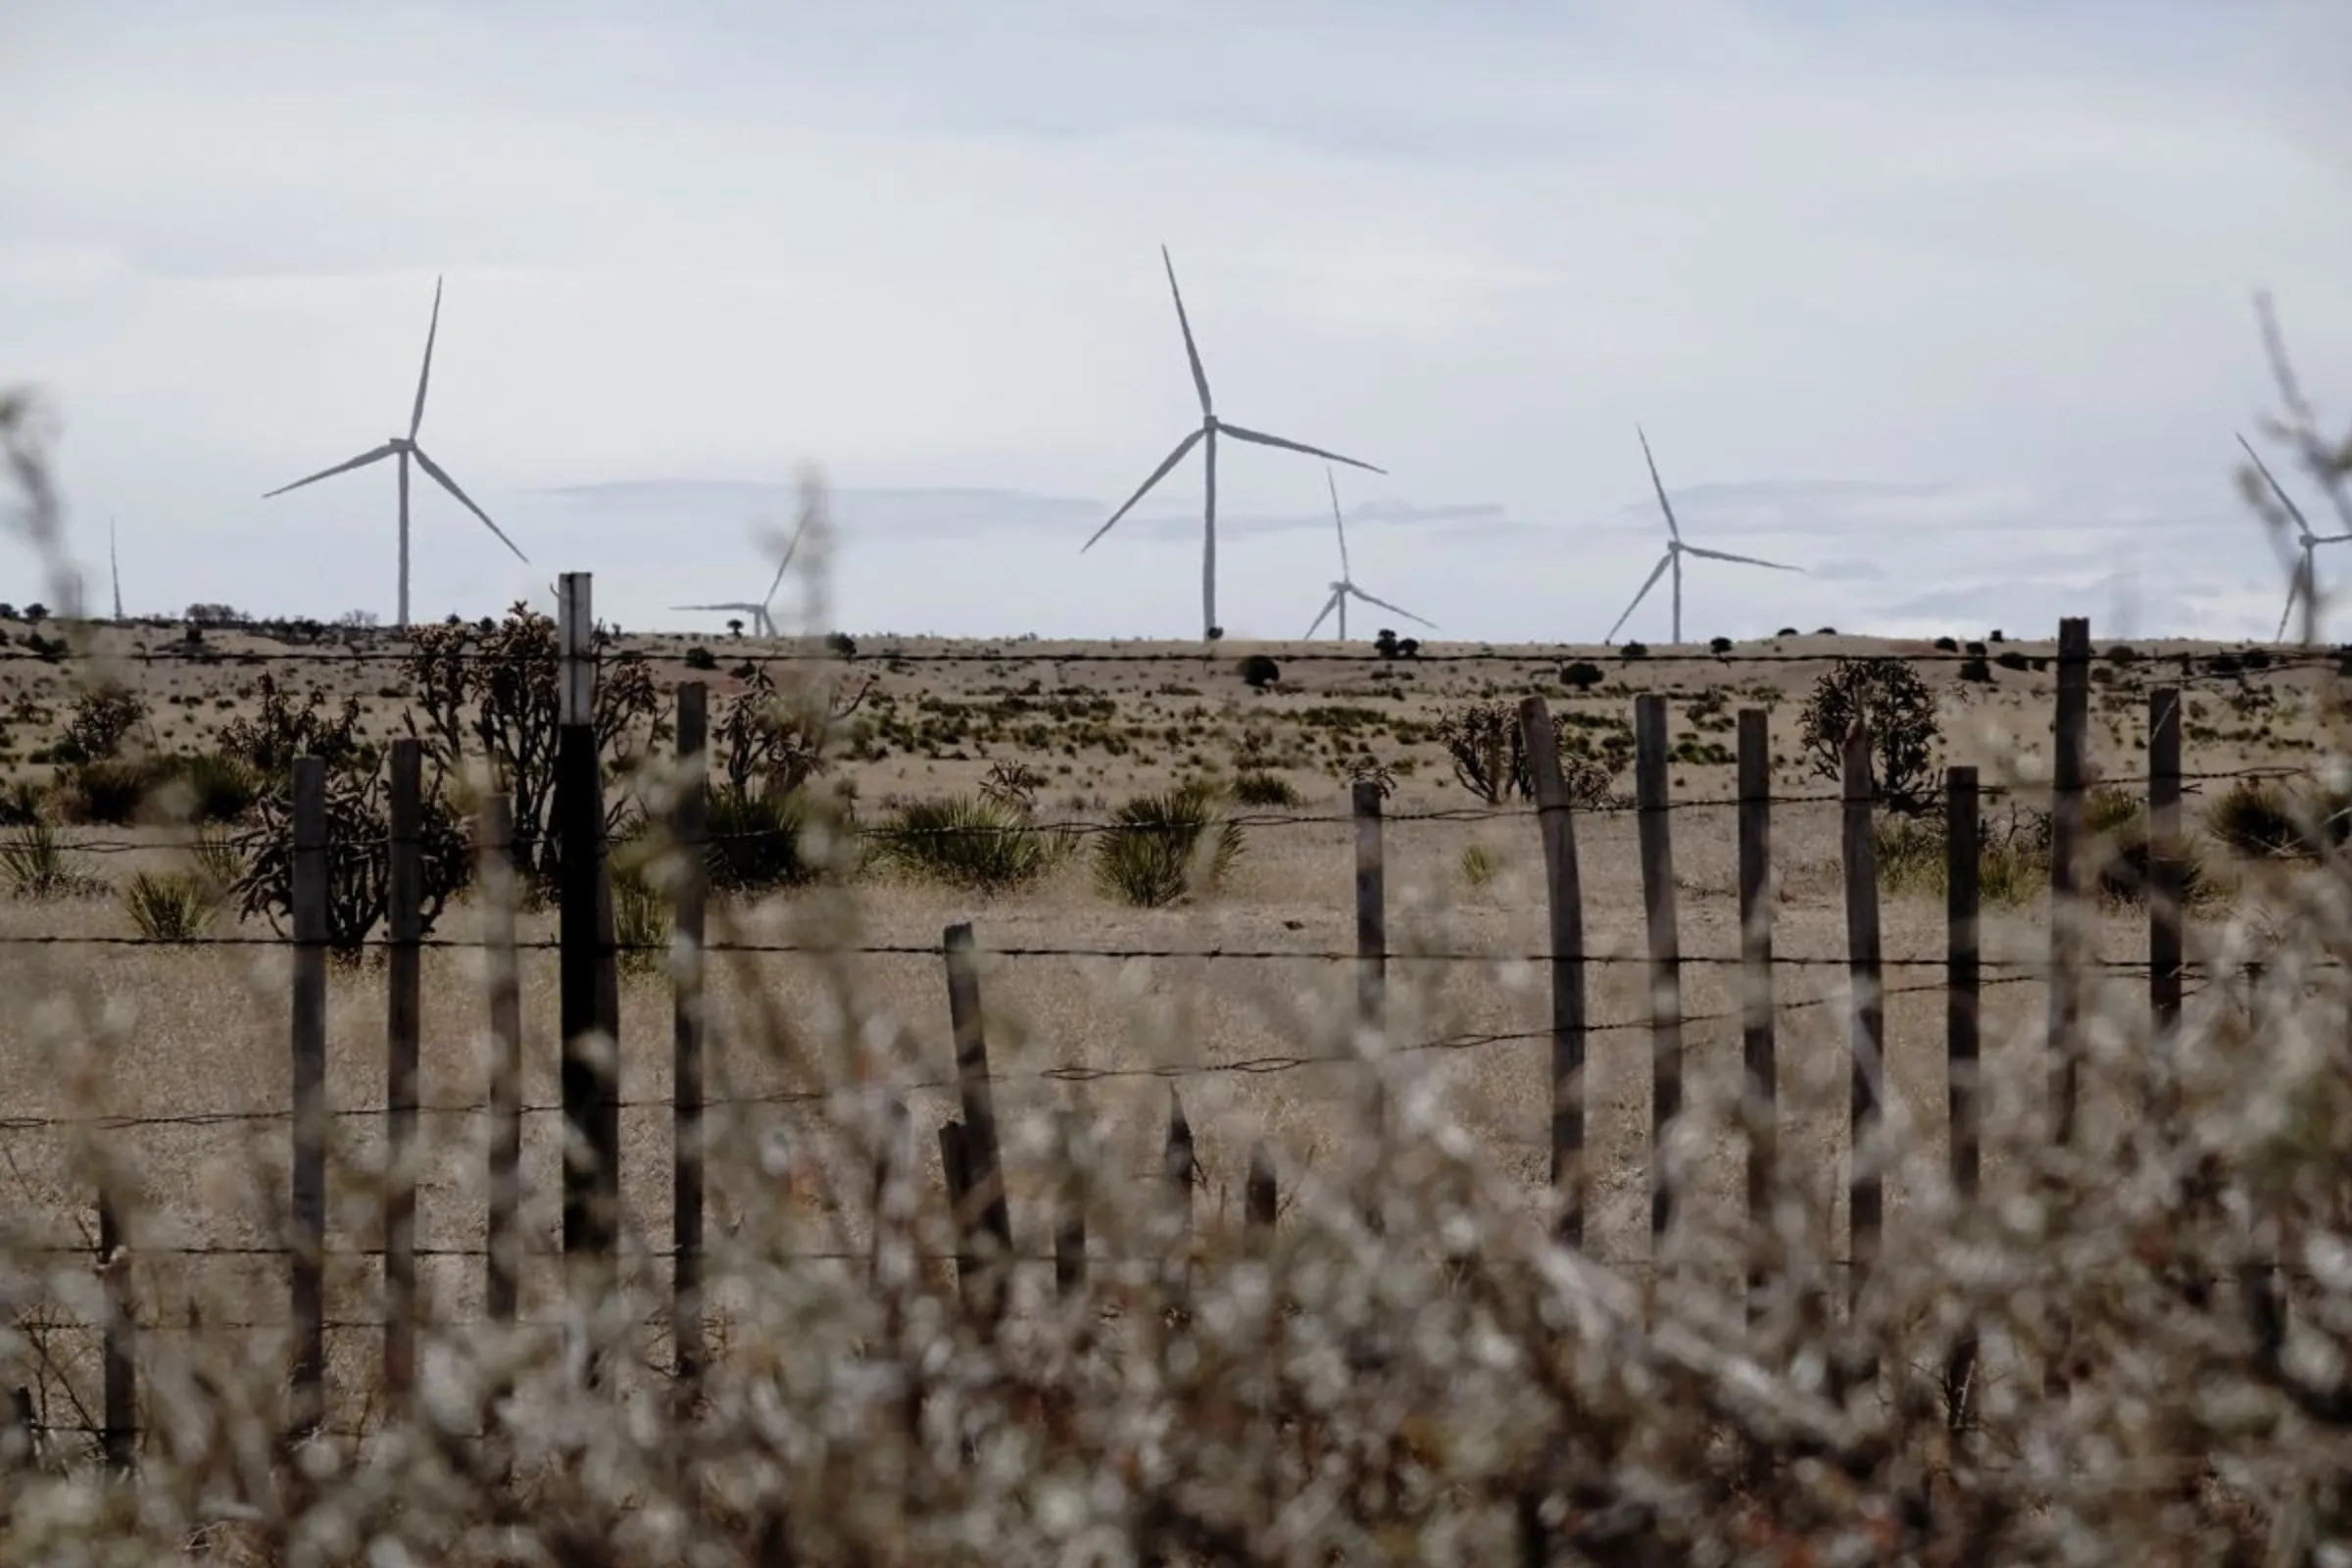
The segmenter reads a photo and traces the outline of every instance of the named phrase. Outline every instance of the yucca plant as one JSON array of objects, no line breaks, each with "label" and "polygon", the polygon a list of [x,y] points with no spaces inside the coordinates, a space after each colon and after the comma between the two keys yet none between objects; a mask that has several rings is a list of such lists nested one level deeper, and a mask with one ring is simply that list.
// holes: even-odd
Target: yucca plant
[{"label": "yucca plant", "polygon": [[123,903],[142,938],[159,943],[190,943],[203,935],[211,926],[221,905],[220,895],[196,871],[155,872],[142,871],[134,875],[123,894]]},{"label": "yucca plant", "polygon": [[1236,774],[1229,791],[1237,803],[1254,808],[1293,808],[1300,804],[1300,793],[1289,780],[1280,774],[1262,769],[1251,769]]},{"label": "yucca plant", "polygon": [[1064,836],[1039,826],[1014,804],[988,796],[960,795],[901,805],[877,831],[878,858],[916,876],[979,892],[993,892],[1036,882],[1059,860],[1066,841]]},{"label": "yucca plant", "polygon": [[2215,837],[2235,853],[2251,858],[2296,858],[2312,853],[2312,843],[2294,804],[2282,789],[2270,779],[2238,779],[2207,811],[2206,822]]},{"label": "yucca plant", "polygon": [[1242,829],[1218,811],[1216,790],[1200,780],[1134,798],[1118,808],[1095,848],[1095,872],[1099,887],[1110,897],[1139,907],[1161,907],[1219,882],[1244,852]]},{"label": "yucca plant", "polygon": [[0,840],[0,880],[4,880],[12,896],[24,899],[52,899],[84,891],[90,883],[51,823],[37,818],[9,830]]},{"label": "yucca plant", "polygon": [[211,888],[225,898],[245,874],[248,862],[245,855],[232,838],[221,832],[208,828],[200,832],[188,848],[195,873]]}]

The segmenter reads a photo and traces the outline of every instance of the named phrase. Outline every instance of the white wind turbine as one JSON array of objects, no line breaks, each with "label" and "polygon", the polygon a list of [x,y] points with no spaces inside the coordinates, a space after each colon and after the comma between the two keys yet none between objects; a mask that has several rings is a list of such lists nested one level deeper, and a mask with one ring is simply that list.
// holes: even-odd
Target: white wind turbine
[{"label": "white wind turbine", "polygon": [[2352,534],[2319,536],[2313,532],[2304,514],[2287,494],[2278,479],[2240,433],[2237,439],[2263,479],[2295,525],[2301,557],[2300,568],[2293,578],[2275,641],[2282,640],[2297,604],[2307,596],[2313,601],[2315,620],[2317,604],[2316,548],[2321,545],[2352,541]]},{"label": "white wind turbine", "polygon": [[110,515],[110,564],[112,578],[113,619],[118,623],[123,622],[124,616],[122,605],[116,520]]},{"label": "white wind turbine", "polygon": [[1163,266],[1166,271],[1201,411],[1201,426],[1185,436],[1130,498],[1081,548],[1084,554],[1122,518],[1198,445],[1204,445],[1203,624],[1205,640],[1221,637],[1215,607],[1215,544],[1217,445],[1220,435],[1250,444],[1298,452],[1378,473],[1386,472],[1374,466],[1297,441],[1235,425],[1220,419],[1214,412],[1209,386],[1182,301],[1167,249],[1163,243]]},{"label": "white wind turbine", "polygon": [[410,541],[410,464],[412,460],[471,513],[520,560],[528,561],[521,551],[419,446],[416,439],[423,413],[442,295],[442,280],[437,277],[433,310],[408,435],[392,437],[378,447],[264,495],[268,499],[389,458],[398,459],[399,513],[398,626],[405,630],[410,624],[411,546]]},{"label": "white wind turbine", "polygon": [[1336,480],[1327,468],[1327,486],[1330,490],[1342,564],[1342,578],[1329,584],[1331,592],[1322,610],[1305,634],[1305,639],[1310,640],[1326,618],[1337,612],[1337,637],[1343,641],[1347,639],[1347,601],[1350,596],[1389,611],[1435,630],[1435,623],[1404,610],[1400,607],[1367,594],[1352,583],[1342,514],[1336,492]]},{"label": "white wind turbine", "polygon": [[765,595],[761,602],[723,602],[671,607],[676,612],[729,612],[747,615],[751,618],[756,635],[772,639],[779,635],[770,608],[807,526],[807,518],[805,514],[789,542]]},{"label": "white wind turbine", "polygon": [[1670,535],[1667,551],[1603,641],[1609,643],[1660,577],[1671,568],[1673,575],[1673,642],[1679,645],[1683,640],[1683,556],[1756,565],[1783,571],[1801,571],[1802,568],[1685,544],[1644,435],[1638,426],[1638,433]]}]

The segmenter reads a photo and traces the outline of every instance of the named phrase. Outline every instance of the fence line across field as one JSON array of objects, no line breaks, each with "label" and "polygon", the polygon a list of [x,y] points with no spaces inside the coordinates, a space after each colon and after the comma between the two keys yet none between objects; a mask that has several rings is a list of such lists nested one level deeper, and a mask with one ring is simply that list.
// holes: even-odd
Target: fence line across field
[{"label": "fence line across field", "polygon": [[[1550,1015],[1544,1028],[1449,1037],[1388,1050],[1387,969],[1420,956],[1389,943],[1382,791],[1359,782],[1346,822],[1353,826],[1356,944],[1353,952],[1013,947],[985,952],[969,923],[949,926],[940,944],[835,946],[710,941],[705,862],[709,695],[700,681],[677,688],[676,744],[692,787],[677,791],[666,829],[683,851],[667,949],[692,954],[878,952],[942,960],[948,977],[953,1074],[892,1088],[902,1129],[907,1093],[954,1090],[956,1112],[936,1130],[957,1241],[956,1282],[968,1314],[986,1332],[1006,1309],[1002,1268],[1021,1255],[1005,1195],[993,1087],[1019,1077],[1077,1082],[1355,1065],[1382,1116],[1384,1062],[1401,1051],[1548,1045],[1550,1174],[1561,1245],[1585,1247],[1586,1048],[1595,1034],[1645,1030],[1651,1039],[1650,1249],[1659,1253],[1679,1212],[1673,1175],[1657,1154],[1682,1104],[1685,1028],[1738,1020],[1751,1123],[1746,1185],[1749,1227],[1766,1229],[1775,1163],[1777,1020],[1794,1007],[1843,1005],[1849,1026],[1851,1148],[1872,1149],[1880,1127],[1886,1000],[1939,991],[1945,998],[1951,1178],[1973,1200],[1979,1164],[1979,1009],[1986,988],[2048,979],[2050,1089],[2061,1137],[2072,1137],[2084,985],[2094,973],[2144,973],[2156,1026],[2176,1026],[2192,965],[2184,959],[2180,687],[2149,692],[2147,961],[2095,961],[2075,939],[2094,893],[2082,881],[2091,656],[2087,620],[2063,620],[2057,643],[2049,962],[2025,966],[1985,958],[1979,947],[1982,786],[1974,767],[1945,769],[1947,942],[1942,959],[1891,959],[1881,951],[1870,738],[1858,725],[1846,738],[1839,803],[1847,945],[1844,955],[1777,955],[1772,944],[1770,715],[1758,707],[1737,714],[1739,879],[1740,954],[1683,955],[1677,918],[1667,697],[1635,698],[1635,797],[1647,951],[1637,956],[1588,952],[1575,804],[1563,780],[1548,704],[1531,696],[1516,714],[1532,768],[1533,808],[1492,814],[1529,817],[1541,840],[1548,931],[1544,952],[1518,956],[1548,975]],[[562,1244],[569,1291],[598,1299],[619,1264],[619,1111],[664,1104],[673,1112],[671,1295],[676,1378],[690,1387],[710,1362],[702,1319],[707,1114],[729,1105],[826,1102],[823,1091],[745,1098],[708,1093],[701,963],[671,965],[673,1092],[668,1101],[624,1102],[618,1091],[619,987],[601,762],[590,722],[597,656],[584,573],[562,581],[561,749],[555,786],[558,934],[549,944],[522,943],[514,930],[508,801],[484,801],[476,836],[488,917],[475,943],[421,934],[421,746],[411,737],[391,748],[384,1103],[338,1109],[325,1102],[328,844],[323,762],[299,759],[293,773],[291,1059],[294,1093],[287,1110],[218,1117],[289,1122],[293,1156],[285,1242],[250,1254],[289,1256],[296,1431],[324,1430],[324,1275],[326,1237],[327,1130],[342,1115],[385,1116],[388,1171],[401,1172],[421,1114],[489,1115],[487,1245],[455,1253],[488,1260],[487,1319],[516,1321],[521,1118],[554,1113],[564,1119]],[[992,1070],[978,961],[983,956],[1353,961],[1359,1027],[1373,1049],[1182,1066],[1100,1069],[1072,1062],[1011,1075]],[[420,956],[427,947],[480,947],[489,956],[490,1092],[481,1105],[432,1106],[419,1097]],[[384,1387],[397,1415],[415,1392],[417,1260],[452,1253],[416,1244],[414,1176],[392,1176],[383,1189]],[[551,946],[559,956],[561,1100],[553,1106],[523,1103],[518,953]],[[136,1449],[129,1270],[107,1266],[104,1370],[107,1458],[127,1465]],[[1885,1207],[1877,1162],[1855,1159],[1848,1181],[1848,1290],[1867,1288]],[[1593,1020],[1586,992],[1589,969],[1618,962],[1647,969],[1649,1005],[1637,1019]],[[1198,1160],[1180,1102],[1172,1110],[1163,1179],[1180,1233],[1189,1236]],[[1749,978],[1739,1006],[1685,1016],[1681,972],[1696,964],[1738,965]],[[1064,1195],[1052,1217],[1057,1291],[1086,1289],[1086,1212]],[[1273,1154],[1262,1143],[1250,1150],[1245,1235],[1262,1241],[1278,1214]],[[1774,993],[1776,967],[1842,966],[1851,984],[1832,996],[1782,999]],[[98,1193],[100,1263],[120,1263],[127,1244],[109,1192]],[[102,1119],[101,1128],[207,1123],[212,1117]],[[1941,968],[1934,982],[1888,987],[1886,970]],[[1447,961],[1506,962],[1509,955],[1443,954]],[[6,1129],[58,1123],[16,1117]],[[1751,1267],[1751,1299],[1767,1284]]]}]

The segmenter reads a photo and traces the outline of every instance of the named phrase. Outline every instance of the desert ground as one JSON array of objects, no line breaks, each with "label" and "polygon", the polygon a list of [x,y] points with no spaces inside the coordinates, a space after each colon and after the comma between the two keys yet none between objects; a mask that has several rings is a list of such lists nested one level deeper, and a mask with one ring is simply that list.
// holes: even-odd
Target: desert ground
[{"label": "desert ground", "polygon": [[[1214,1068],[1340,1051],[1354,993],[1350,764],[1367,753],[1390,772],[1391,1038],[1402,1072],[1434,1075],[1492,1156],[1538,1192],[1546,1168],[1545,916],[1536,820],[1520,801],[1490,808],[1457,782],[1432,726],[1459,704],[1546,695],[1560,720],[1600,739],[1631,724],[1636,693],[1666,694],[1675,748],[1673,827],[1690,1102],[1736,1093],[1740,1053],[1732,715],[1751,706],[1770,712],[1775,752],[1775,929],[1785,1156],[1830,1210],[1840,1208],[1848,1017],[1837,788],[1800,755],[1797,710],[1838,657],[1910,657],[1937,699],[1946,761],[1980,763],[1987,781],[2045,779],[2053,699],[2050,642],[2002,642],[1990,685],[1964,681],[1932,643],[1809,636],[1675,650],[1427,644],[1417,658],[1378,659],[1365,644],[1198,646],[866,638],[830,676],[864,686],[869,737],[836,762],[867,818],[901,801],[976,790],[999,762],[1036,769],[1038,820],[1096,824],[1127,794],[1249,766],[1289,780],[1296,807],[1239,807],[1246,848],[1225,881],[1168,909],[1128,908],[1097,889],[1080,855],[1022,892],[985,897],[874,868],[849,881],[855,947],[933,948],[949,922],[974,921],[1022,1250],[1047,1246],[1035,1113],[1074,1104],[1099,1118],[1123,1169],[1152,1180],[1172,1088],[1198,1133],[1206,1209],[1236,1213],[1246,1152],[1262,1135],[1292,1174],[1347,1158],[1356,1069],[1329,1062],[1257,1072]],[[92,884],[75,898],[0,902],[0,958],[15,1004],[0,1012],[7,1224],[22,1238],[83,1250],[96,1222],[76,1150],[94,1113],[133,1119],[104,1137],[139,1184],[140,1317],[170,1334],[191,1307],[283,1322],[280,1261],[179,1250],[265,1248],[287,1143],[289,957],[273,946],[140,946],[119,892],[136,869],[177,864],[184,828],[66,828]],[[942,961],[923,954],[722,953],[711,972],[712,1097],[746,1102],[846,1083],[845,1037],[893,1042],[900,1084],[935,1083],[953,1073]],[[1591,972],[1590,1240],[1595,1254],[1635,1265],[1648,1253],[1649,1054],[1635,814],[1620,806],[1578,818]],[[2334,669],[2283,650],[2263,669],[2211,670],[2219,645],[2160,642],[2097,667],[2090,711],[2094,773],[2128,787],[2143,776],[2148,687],[2182,685],[2188,773],[2314,765]],[[459,903],[426,956],[418,1248],[435,1315],[479,1315],[485,1040],[477,910]],[[347,655],[217,627],[192,658],[175,626],[97,628],[89,650],[149,702],[153,746],[191,750],[252,702],[258,675],[362,698],[374,735],[398,733],[404,691],[389,633],[365,634]],[[1941,893],[1894,884],[1884,892],[1888,1087],[1923,1159],[1940,1160],[1946,1124]],[[382,1139],[383,968],[366,960],[331,978],[329,1102],[340,1115],[330,1246],[368,1248],[381,1235],[361,1170]],[[623,1197],[632,1237],[658,1255],[669,1238],[671,995],[665,974],[638,969],[622,981]],[[772,1101],[723,1108],[738,1137],[782,1134],[783,1156],[719,1160],[711,1175],[714,1235],[752,1207],[805,1209],[811,1250],[856,1244],[857,1179],[788,1152],[815,1146],[823,1107]],[[556,955],[524,952],[526,1314],[555,1300],[558,1163]],[[2045,909],[2032,902],[1986,910],[1985,1055],[1994,1098],[2038,1094]],[[91,660],[0,662],[6,759],[17,779],[45,780],[40,754]],[[630,636],[662,686],[700,678],[723,701],[742,659],[812,649],[718,636]],[[719,905],[717,940],[788,946],[845,902],[838,890]],[[368,1268],[341,1271],[330,1305],[336,1382],[362,1388],[371,1348]],[[1739,1141],[1711,1133],[1691,1152],[1690,1207],[1731,1221],[1742,1191]],[[2144,958],[2145,913],[2121,906],[2102,914],[2102,957]],[[923,1088],[908,1094],[924,1150],[950,1096]],[[1253,692],[1237,672],[1251,653],[1277,662],[1279,684]],[[268,938],[267,924],[222,916],[212,935]],[[2228,898],[2196,911],[2207,936],[2232,913]],[[1561,684],[1578,661],[1604,672],[1589,690]],[[1115,1074],[1087,1083],[1043,1075],[1073,1064]],[[552,912],[522,915],[523,938],[552,936]],[[1891,1180],[1888,1226],[1903,1224],[1905,1180]],[[1211,951],[1286,956],[1108,956]]]}]

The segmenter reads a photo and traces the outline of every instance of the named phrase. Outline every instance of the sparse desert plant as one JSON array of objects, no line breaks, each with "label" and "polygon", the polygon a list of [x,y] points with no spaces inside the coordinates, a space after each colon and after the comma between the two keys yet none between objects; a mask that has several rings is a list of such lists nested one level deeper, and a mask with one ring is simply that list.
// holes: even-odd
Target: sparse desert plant
[{"label": "sparse desert plant", "polygon": [[1729,655],[1735,645],[1732,638],[1725,636],[1717,636],[1710,639],[1708,645],[1710,652],[1719,658]]},{"label": "sparse desert plant", "polygon": [[1960,662],[1956,673],[1959,681],[1990,685],[1994,679],[1989,662],[1980,656],[1969,656]]},{"label": "sparse desert plant", "polygon": [[1576,661],[1563,667],[1560,673],[1560,678],[1563,684],[1576,691],[1587,691],[1603,683],[1606,678],[1605,671],[1598,665],[1589,661]]},{"label": "sparse desert plant", "polygon": [[1959,653],[1959,643],[1952,637],[1945,635],[1936,637],[1934,641],[1933,646],[1936,651],[1947,653]]},{"label": "sparse desert plant", "polygon": [[42,819],[45,813],[46,795],[39,785],[30,779],[15,778],[0,786],[0,826],[20,826]]},{"label": "sparse desert plant", "polygon": [[1370,784],[1384,800],[1395,793],[1396,768],[1377,758],[1367,751],[1357,754],[1345,764],[1344,771],[1351,784]]},{"label": "sparse desert plant", "polygon": [[123,891],[122,902],[141,937],[152,942],[175,944],[193,943],[210,929],[221,906],[221,894],[195,871],[142,872],[135,873]]},{"label": "sparse desert plant", "polygon": [[1620,658],[1629,661],[1646,658],[1649,652],[1646,644],[1639,641],[1630,641],[1620,648]]},{"label": "sparse desert plant", "polygon": [[1240,805],[1264,808],[1296,808],[1302,799],[1298,789],[1283,775],[1265,769],[1247,769],[1236,774],[1229,788],[1232,797]]},{"label": "sparse desert plant", "polygon": [[69,850],[53,825],[41,818],[0,832],[0,876],[12,897],[28,900],[46,900],[79,895],[92,889],[93,881],[81,868],[78,857]]},{"label": "sparse desert plant", "polygon": [[[390,864],[388,786],[382,769],[355,764],[324,768],[324,799],[327,834],[327,940],[330,951],[343,959],[355,957],[386,913]],[[291,775],[263,797],[251,823],[230,840],[244,863],[232,890],[242,916],[263,915],[281,938],[291,932],[293,792]],[[440,772],[429,771],[421,791],[419,843],[421,930],[429,935],[449,901],[470,884],[475,863],[471,837]]]},{"label": "sparse desert plant", "polygon": [[2220,843],[2237,855],[2253,858],[2299,858],[2313,853],[2313,841],[2296,804],[2281,786],[2268,778],[2238,779],[2207,809],[2206,827]]},{"label": "sparse desert plant", "polygon": [[1281,677],[1279,665],[1270,656],[1259,653],[1247,656],[1240,663],[1239,672],[1243,681],[1250,690],[1262,692],[1279,684]]},{"label": "sparse desert plant", "polygon": [[76,759],[105,761],[118,756],[124,741],[149,717],[148,704],[138,694],[109,680],[92,684],[75,699],[65,726],[62,743],[70,747]]},{"label": "sparse desert plant", "polygon": [[893,810],[873,832],[883,861],[918,877],[976,892],[996,893],[1030,884],[1045,875],[1060,859],[1066,839],[1034,823],[1025,809],[989,796],[956,796],[906,803]]},{"label": "sparse desert plant", "polygon": [[1393,628],[1378,628],[1374,641],[1374,648],[1377,656],[1383,660],[1398,658],[1400,650],[1397,635]]},{"label": "sparse desert plant", "polygon": [[156,771],[146,762],[121,757],[75,763],[60,770],[54,800],[60,818],[80,825],[126,826],[140,818],[156,781]]},{"label": "sparse desert plant", "polygon": [[1119,807],[1095,844],[1094,868],[1098,885],[1111,898],[1141,907],[1161,907],[1219,884],[1242,855],[1245,843],[1241,827],[1220,813],[1214,791],[1196,780],[1170,789],[1135,797]]},{"label": "sparse desert plant", "polygon": [[688,648],[684,653],[682,662],[687,669],[700,672],[715,671],[717,667],[716,657],[708,647],[698,645]]},{"label": "sparse desert plant", "polygon": [[755,894],[807,885],[819,878],[824,858],[812,839],[817,817],[808,792],[738,787],[724,780],[711,785],[709,796],[707,863],[710,886],[717,892]]},{"label": "sparse desert plant", "polygon": [[1465,883],[1474,890],[1487,887],[1498,873],[1500,868],[1499,858],[1487,845],[1475,843],[1465,846],[1458,864]]},{"label": "sparse desert plant", "polygon": [[[1979,822],[1979,898],[1986,906],[2021,906],[2045,893],[2048,886],[2048,819],[2045,813],[2014,808],[2007,813]],[[1946,891],[1950,848],[1944,821],[1939,813],[1883,818],[1874,825],[1875,850],[1881,884],[1889,890],[1940,896]]]},{"label": "sparse desert plant", "polygon": [[612,858],[610,879],[615,961],[623,971],[640,975],[660,974],[666,966],[671,936],[671,907],[668,899],[655,886],[642,859],[615,843]]},{"label": "sparse desert plant", "polygon": [[999,760],[992,764],[981,785],[982,798],[1026,817],[1033,810],[1037,794],[1048,782],[1045,775],[1032,765],[1015,760]]},{"label": "sparse desert plant", "polygon": [[1815,775],[1833,780],[1842,777],[1845,737],[1856,719],[1868,725],[1873,781],[1878,801],[1901,814],[1917,815],[1933,808],[1939,795],[1935,763],[1941,737],[1933,695],[1915,671],[1900,660],[1888,658],[1841,659],[1817,680],[1799,718],[1799,742]]},{"label": "sparse desert plant", "polygon": [[188,848],[193,869],[214,892],[220,901],[225,902],[245,874],[246,858],[232,837],[210,827],[198,832]]}]

